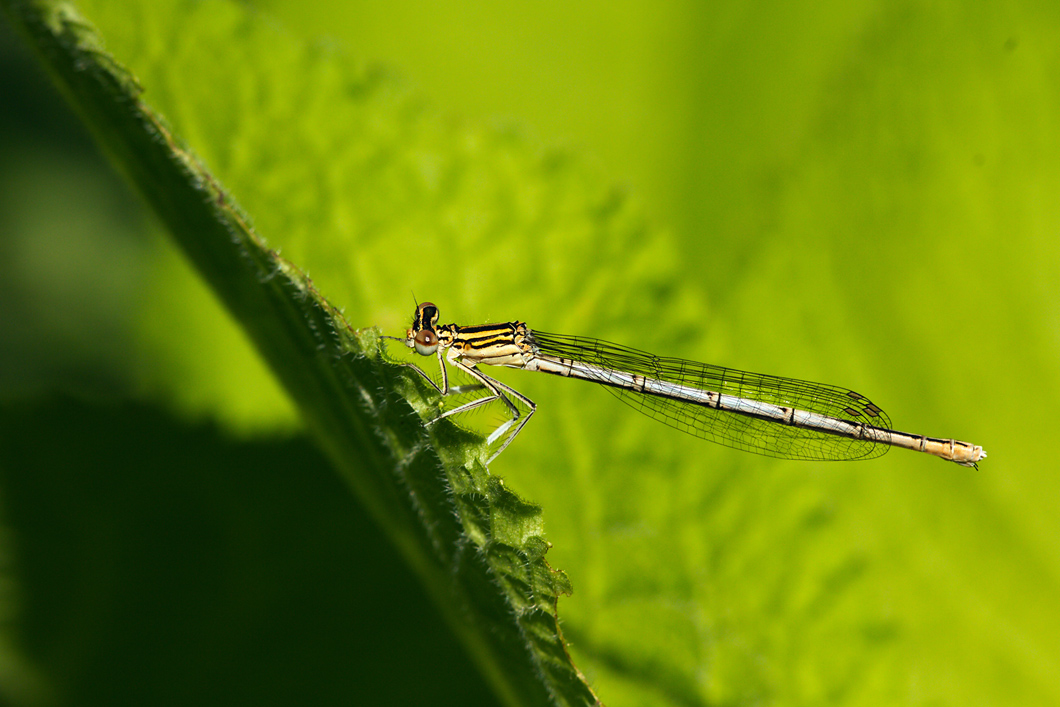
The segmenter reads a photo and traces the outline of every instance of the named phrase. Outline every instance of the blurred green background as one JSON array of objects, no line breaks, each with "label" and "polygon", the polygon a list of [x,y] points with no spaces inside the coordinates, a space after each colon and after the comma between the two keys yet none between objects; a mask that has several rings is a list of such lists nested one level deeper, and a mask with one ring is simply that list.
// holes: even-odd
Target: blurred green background
[{"label": "blurred green background", "polygon": [[[269,30],[277,65],[309,46],[325,68],[331,55],[365,60],[393,91],[401,122],[344,124],[328,102],[283,103],[298,91],[299,73],[262,88],[229,67],[262,59],[218,20],[168,28],[145,7],[81,3],[121,61],[129,56],[147,94],[248,210],[262,235],[305,269],[353,324],[401,332],[416,297],[439,303],[444,319],[467,324],[519,318],[545,330],[594,335],[663,354],[852,387],[886,408],[899,429],[981,443],[991,455],[975,472],[899,450],[865,464],[804,464],[763,459],[702,443],[634,414],[603,392],[543,376],[501,375],[540,404],[538,416],[491,470],[544,509],[550,564],[568,572],[576,591],[559,608],[574,659],[606,704],[1060,704],[1060,493],[1049,410],[1060,389],[1060,6],[1044,2],[929,5],[910,3],[613,4],[303,3],[251,2],[247,11]],[[0,384],[4,591],[0,689],[16,704],[47,693],[108,703],[153,700],[180,673],[189,691],[169,700],[327,701],[476,703],[490,698],[417,589],[298,430],[297,417],[243,341],[63,107],[6,25],[0,43]],[[424,175],[460,196],[427,204],[392,154],[371,155],[382,167],[362,178],[322,171],[311,141],[302,161],[290,138],[246,116],[248,104],[308,131],[309,116],[333,116],[333,131],[395,133]],[[579,230],[566,215],[585,201],[616,217],[613,230]],[[183,40],[166,56],[153,43],[168,30]],[[124,661],[150,647],[149,667]]]}]

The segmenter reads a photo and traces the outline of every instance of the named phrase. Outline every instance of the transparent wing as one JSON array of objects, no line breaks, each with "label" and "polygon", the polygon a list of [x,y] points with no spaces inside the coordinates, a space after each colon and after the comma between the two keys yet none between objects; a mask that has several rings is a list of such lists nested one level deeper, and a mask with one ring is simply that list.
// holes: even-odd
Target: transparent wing
[{"label": "transparent wing", "polygon": [[[560,357],[704,390],[796,409],[887,430],[892,429],[888,415],[862,395],[844,388],[794,379],[758,374],[673,358],[666,358],[600,340],[532,331],[532,342],[542,354]],[[802,460],[850,460],[874,458],[885,453],[890,447],[885,443],[846,437],[710,407],[690,402],[655,396],[609,385],[606,372],[601,372],[599,382],[623,402],[651,417],[679,430],[703,439],[741,450],[778,458]]]}]

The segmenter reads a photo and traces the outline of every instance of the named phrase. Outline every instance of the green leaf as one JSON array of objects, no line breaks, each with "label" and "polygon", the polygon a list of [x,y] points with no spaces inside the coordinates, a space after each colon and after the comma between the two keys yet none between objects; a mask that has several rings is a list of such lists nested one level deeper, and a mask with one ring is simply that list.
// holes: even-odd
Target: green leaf
[{"label": "green leaf", "polygon": [[[502,699],[509,704],[585,704],[596,700],[568,657],[557,623],[557,594],[571,591],[566,578],[546,565],[539,509],[518,499],[481,465],[478,438],[465,436],[457,443],[450,425],[442,423],[436,436],[447,440],[436,454],[408,404],[394,392],[401,388],[431,415],[430,408],[408,380],[416,376],[381,359],[377,333],[354,331],[298,268],[263,244],[234,198],[141,97],[149,81],[135,78],[105,49],[98,33],[69,3],[9,3],[9,10],[94,134],[158,214],[190,260],[242,325],[300,408],[305,421],[374,518],[398,546]],[[231,5],[207,4],[196,8],[212,14],[202,26],[231,32],[233,21],[251,35],[245,46],[275,38]],[[342,92],[379,97],[387,88],[365,77],[341,78]],[[388,115],[367,111],[367,124],[388,132],[402,126],[387,123]],[[277,78],[261,76],[262,85]]]}]

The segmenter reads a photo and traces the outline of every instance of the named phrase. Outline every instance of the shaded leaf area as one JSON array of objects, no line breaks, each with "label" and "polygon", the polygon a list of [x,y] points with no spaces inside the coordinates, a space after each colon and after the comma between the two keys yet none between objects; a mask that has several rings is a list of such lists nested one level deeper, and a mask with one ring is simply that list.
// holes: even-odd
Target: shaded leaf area
[{"label": "shaded leaf area", "polygon": [[496,700],[407,567],[308,438],[252,442],[236,441],[209,425],[191,426],[153,407],[132,404],[104,405],[58,399],[0,409],[0,480],[20,610],[17,633],[25,657],[58,704],[106,705],[133,704],[496,704]]},{"label": "shaded leaf area", "polygon": [[142,87],[102,46],[100,35],[67,3],[10,3],[14,17],[101,144],[154,208],[183,250],[245,330],[298,405],[308,425],[368,511],[402,553],[502,700],[510,704],[584,703],[596,701],[566,652],[556,619],[556,594],[569,591],[569,582],[545,564],[539,508],[517,499],[479,463],[480,439],[444,424],[432,435],[447,435],[442,464],[407,402],[394,392],[398,387],[423,407],[422,388],[408,385],[407,370],[391,366],[375,355],[379,341],[373,332],[356,335],[299,269],[263,245],[232,198],[140,97]]}]

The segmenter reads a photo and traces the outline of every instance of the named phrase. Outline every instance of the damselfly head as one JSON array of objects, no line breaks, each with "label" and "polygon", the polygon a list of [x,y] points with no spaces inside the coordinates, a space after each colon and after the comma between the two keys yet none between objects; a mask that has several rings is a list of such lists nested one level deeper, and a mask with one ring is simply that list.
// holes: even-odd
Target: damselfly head
[{"label": "damselfly head", "polygon": [[407,331],[406,344],[409,348],[413,348],[420,354],[426,356],[432,355],[436,352],[439,345],[439,337],[434,329],[439,317],[439,312],[437,306],[429,302],[425,302],[417,305],[412,328]]}]

